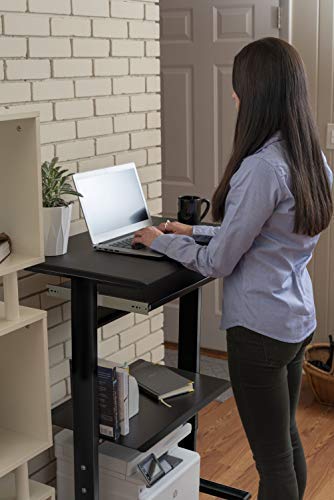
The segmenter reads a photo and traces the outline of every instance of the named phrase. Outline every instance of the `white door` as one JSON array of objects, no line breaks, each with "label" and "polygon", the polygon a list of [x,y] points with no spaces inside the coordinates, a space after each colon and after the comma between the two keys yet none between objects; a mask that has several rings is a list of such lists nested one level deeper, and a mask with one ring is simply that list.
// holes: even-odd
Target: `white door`
[{"label": "white door", "polygon": [[[160,0],[161,14],[161,40],[163,159],[163,210],[166,215],[176,216],[178,195],[195,194],[210,199],[221,177],[231,151],[236,112],[231,98],[232,90],[231,79],[233,59],[237,52],[245,45],[256,39],[268,36],[279,37],[278,20],[278,0]],[[222,296],[222,283],[218,281],[204,287],[201,346],[212,349],[226,350],[225,337],[219,330]],[[166,340],[177,341],[177,303],[166,306],[165,331]]]}]

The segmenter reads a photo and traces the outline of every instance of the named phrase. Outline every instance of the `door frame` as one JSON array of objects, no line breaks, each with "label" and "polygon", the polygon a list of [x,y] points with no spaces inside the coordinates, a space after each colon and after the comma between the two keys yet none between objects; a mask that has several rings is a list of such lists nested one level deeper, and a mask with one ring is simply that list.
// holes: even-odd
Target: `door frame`
[{"label": "door frame", "polygon": [[293,0],[280,0],[280,7],[281,11],[280,15],[281,17],[280,38],[285,40],[290,43],[292,42],[292,20],[293,4]]}]

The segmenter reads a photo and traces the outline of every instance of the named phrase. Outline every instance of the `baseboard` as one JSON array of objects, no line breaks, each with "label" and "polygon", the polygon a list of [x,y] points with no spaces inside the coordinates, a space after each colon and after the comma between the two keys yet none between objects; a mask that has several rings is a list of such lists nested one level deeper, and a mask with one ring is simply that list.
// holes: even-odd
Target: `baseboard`
[{"label": "baseboard", "polygon": [[[223,351],[214,350],[205,348],[201,348],[200,351],[201,355],[218,359],[227,360],[228,358],[227,352]],[[177,350],[178,348],[178,344],[173,342],[169,342],[165,341],[164,344],[165,348],[168,349],[173,350]]]}]

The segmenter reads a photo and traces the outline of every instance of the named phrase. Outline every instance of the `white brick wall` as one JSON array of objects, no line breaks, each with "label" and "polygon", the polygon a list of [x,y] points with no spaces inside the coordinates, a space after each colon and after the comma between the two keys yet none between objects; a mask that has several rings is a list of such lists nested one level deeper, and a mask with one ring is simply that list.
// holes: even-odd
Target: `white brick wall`
[{"label": "white brick wall", "polygon": [[[2,33],[0,40],[0,113],[11,108],[17,112],[37,110],[41,113],[41,127],[42,159],[50,159],[55,153],[61,161],[72,173],[132,161],[136,163],[150,209],[155,213],[161,212],[161,151],[160,144],[159,9],[157,0],[0,0],[0,10]],[[20,299],[23,304],[48,310],[50,379],[52,404],[57,404],[70,394],[69,367],[70,347],[70,304],[47,296],[46,283],[61,283],[60,278],[20,273]],[[131,361],[140,356],[155,362],[163,360],[163,312],[161,308],[147,317],[131,314],[99,330],[99,355],[119,361]],[[53,452],[46,452],[30,464],[30,471],[39,481],[51,482],[55,473]],[[72,233],[85,228],[77,202],[73,211]]]}]

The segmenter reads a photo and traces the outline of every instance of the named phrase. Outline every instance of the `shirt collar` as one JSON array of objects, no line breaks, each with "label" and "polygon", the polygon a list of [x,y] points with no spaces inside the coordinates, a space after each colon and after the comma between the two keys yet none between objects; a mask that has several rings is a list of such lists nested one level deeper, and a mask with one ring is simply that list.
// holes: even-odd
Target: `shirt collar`
[{"label": "shirt collar", "polygon": [[276,132],[262,145],[255,153],[259,152],[266,148],[272,144],[278,142],[282,140],[282,134],[280,130],[279,130]]}]

